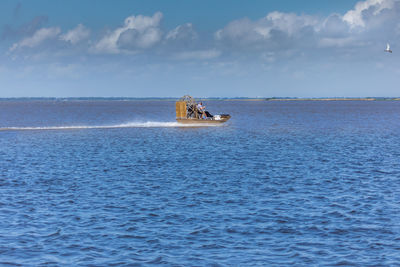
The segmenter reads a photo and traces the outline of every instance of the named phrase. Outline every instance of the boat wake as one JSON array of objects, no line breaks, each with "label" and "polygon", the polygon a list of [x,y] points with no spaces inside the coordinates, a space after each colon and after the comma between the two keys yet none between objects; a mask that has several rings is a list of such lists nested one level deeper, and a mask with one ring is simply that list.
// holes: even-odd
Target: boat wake
[{"label": "boat wake", "polygon": [[104,129],[125,128],[160,128],[173,127],[180,128],[185,127],[183,128],[192,127],[217,127],[221,124],[204,124],[199,123],[187,124],[181,124],[177,122],[161,122],[149,121],[147,122],[133,122],[120,124],[110,125],[87,125],[65,126],[49,126],[27,127],[0,127],[0,131],[12,131],[35,130],[68,130],[91,129]]}]

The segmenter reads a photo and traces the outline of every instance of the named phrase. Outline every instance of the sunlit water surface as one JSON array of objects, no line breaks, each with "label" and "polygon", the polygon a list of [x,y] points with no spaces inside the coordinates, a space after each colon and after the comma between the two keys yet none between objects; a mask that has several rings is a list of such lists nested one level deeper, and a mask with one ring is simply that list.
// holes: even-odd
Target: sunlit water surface
[{"label": "sunlit water surface", "polygon": [[204,104],[213,113],[231,113],[232,119],[220,127],[180,127],[175,121],[175,107],[173,101],[120,101],[112,100],[60,101],[50,100],[4,101],[0,105],[0,265],[145,265],[152,264],[182,266],[272,266],[349,265],[360,266],[397,265],[400,260],[400,101],[209,101]]}]

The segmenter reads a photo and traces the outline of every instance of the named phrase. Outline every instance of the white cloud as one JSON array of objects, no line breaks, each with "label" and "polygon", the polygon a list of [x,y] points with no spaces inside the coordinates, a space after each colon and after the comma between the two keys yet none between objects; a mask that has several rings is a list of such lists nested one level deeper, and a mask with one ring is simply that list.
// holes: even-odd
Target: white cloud
[{"label": "white cloud", "polygon": [[215,35],[216,40],[230,42],[235,45],[243,45],[268,43],[275,38],[298,38],[303,36],[303,31],[307,31],[308,28],[314,29],[315,26],[318,25],[319,20],[311,16],[305,15],[298,15],[291,13],[284,13],[275,11],[267,14],[267,16],[256,21],[252,21],[246,18],[230,22],[226,27],[217,31]]},{"label": "white cloud", "polygon": [[257,26],[257,22],[252,22],[247,18],[236,20],[231,22],[226,26],[222,29],[218,30],[215,34],[215,38],[218,40],[231,40],[235,41],[236,40],[242,43],[251,43],[261,39],[265,39],[269,34],[269,30],[263,30]]},{"label": "white cloud", "polygon": [[298,16],[298,15],[291,13],[283,13],[274,11],[268,14],[266,19],[271,25],[271,29],[277,29],[288,34],[290,36],[291,36],[299,32],[303,28],[308,26],[313,27],[318,24],[319,21],[315,18],[311,16],[305,15]]},{"label": "white cloud", "polygon": [[[120,53],[123,49],[136,48],[147,48],[155,44],[160,41],[162,34],[159,25],[162,18],[162,12],[157,12],[152,17],[139,15],[137,16],[131,16],[126,18],[123,26],[118,28],[104,36],[94,47],[95,51],[101,53],[101,52],[110,53]],[[124,47],[122,50],[120,46]]]},{"label": "white cloud", "polygon": [[167,40],[196,40],[198,37],[198,35],[193,28],[193,25],[190,23],[185,23],[187,24],[177,26],[176,28],[168,32],[165,38]]},{"label": "white cloud", "polygon": [[[214,33],[214,39],[203,38],[204,34],[198,34],[195,30],[195,26],[191,23],[185,23],[167,31],[163,32],[161,22],[163,14],[158,12],[151,16],[140,15],[130,16],[126,18],[121,26],[112,29],[97,40],[92,39],[88,42],[81,41],[90,38],[91,30],[81,24],[70,30],[62,33],[59,27],[41,28],[37,26],[31,31],[19,36],[20,41],[15,43],[10,47],[9,52],[25,47],[35,47],[54,38],[57,42],[47,42],[53,46],[44,47],[43,51],[52,56],[56,54],[64,56],[74,54],[85,53],[89,50],[99,54],[103,53],[114,54],[127,53],[131,54],[146,53],[164,57],[179,59],[205,59],[218,58],[222,53],[246,60],[250,57],[257,57],[265,62],[278,62],[282,57],[290,58],[295,56],[316,54],[316,48],[327,52],[327,48],[332,48],[340,54],[341,48],[354,47],[369,49],[383,45],[389,42],[395,46],[396,42],[400,41],[400,0],[366,0],[359,2],[347,12],[340,14],[331,14],[325,17],[302,14],[287,13],[276,11],[268,13],[264,17],[254,20],[244,18],[232,21]],[[67,46],[65,41],[74,45],[83,42],[81,46]],[[38,54],[42,52],[36,49],[30,52]],[[291,55],[286,56],[287,51],[291,51]],[[10,34],[5,37],[17,36]],[[14,52],[13,56],[19,56]]]},{"label": "white cloud", "polygon": [[364,1],[361,1],[357,3],[353,9],[349,11],[343,16],[343,20],[349,24],[351,28],[360,27],[365,27],[366,25],[365,17],[368,15],[371,16],[376,16],[380,14],[384,10],[393,8],[396,0],[368,0]]},{"label": "white cloud", "polygon": [[61,31],[59,27],[52,27],[48,28],[42,28],[36,31],[33,35],[33,36],[26,38],[16,44],[15,42],[9,50],[13,51],[19,48],[26,47],[35,47],[41,44],[45,41],[50,39],[54,39],[58,36]]},{"label": "white cloud", "polygon": [[119,38],[117,42],[118,49],[132,50],[136,50],[138,48],[143,49],[148,48],[159,42],[161,39],[161,31],[159,28],[151,27],[141,32],[135,29],[129,29],[121,33]]},{"label": "white cloud", "polygon": [[350,33],[350,29],[348,24],[344,21],[343,20],[341,15],[337,14],[332,14],[329,16],[324,20],[323,21],[321,25],[317,27],[317,30],[318,34],[324,37],[327,36],[334,38],[332,37],[342,37],[347,35]]},{"label": "white cloud", "polygon": [[340,48],[351,47],[368,47],[372,48],[373,45],[379,45],[382,41],[399,39],[400,31],[400,0],[367,0],[359,2],[350,10],[343,15],[333,13],[324,18],[305,14],[300,15],[275,11],[269,13],[264,17],[258,20],[251,20],[247,18],[232,21],[223,28],[215,32],[214,37],[226,49],[234,50],[239,49],[247,51],[250,53],[262,53],[268,51],[274,52],[292,49],[302,50],[332,47]]},{"label": "white cloud", "polygon": [[221,52],[215,49],[212,49],[208,50],[203,50],[189,51],[178,53],[175,58],[182,60],[190,60],[194,59],[203,60],[216,58],[220,56],[221,54]]},{"label": "white cloud", "polygon": [[70,42],[71,44],[75,44],[83,40],[88,38],[90,34],[90,30],[81,24],[80,23],[77,27],[60,36],[60,40],[67,41],[65,42]]}]

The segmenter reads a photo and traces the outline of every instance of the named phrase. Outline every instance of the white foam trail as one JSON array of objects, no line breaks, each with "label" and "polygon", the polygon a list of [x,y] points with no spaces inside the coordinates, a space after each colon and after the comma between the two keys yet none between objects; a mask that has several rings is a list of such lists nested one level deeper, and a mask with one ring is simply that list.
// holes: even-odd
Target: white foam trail
[{"label": "white foam trail", "polygon": [[176,127],[204,127],[217,126],[221,126],[221,124],[209,124],[201,123],[185,124],[181,124],[177,122],[159,122],[149,121],[147,122],[133,122],[121,124],[111,125],[88,125],[66,126],[54,126],[32,127],[0,127],[0,131],[15,130],[15,131],[30,130],[65,130],[86,129],[102,129],[125,128],[153,128]]}]

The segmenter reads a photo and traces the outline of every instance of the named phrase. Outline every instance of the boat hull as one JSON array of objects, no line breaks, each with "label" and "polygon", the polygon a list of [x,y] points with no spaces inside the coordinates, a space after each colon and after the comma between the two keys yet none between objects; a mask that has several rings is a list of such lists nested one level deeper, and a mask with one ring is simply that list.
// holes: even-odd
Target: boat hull
[{"label": "boat hull", "polygon": [[206,124],[220,124],[225,122],[229,120],[230,118],[230,116],[223,116],[225,117],[221,117],[219,120],[211,119],[205,119],[187,118],[178,118],[176,119],[178,123],[189,124],[199,124],[197,123]]}]

